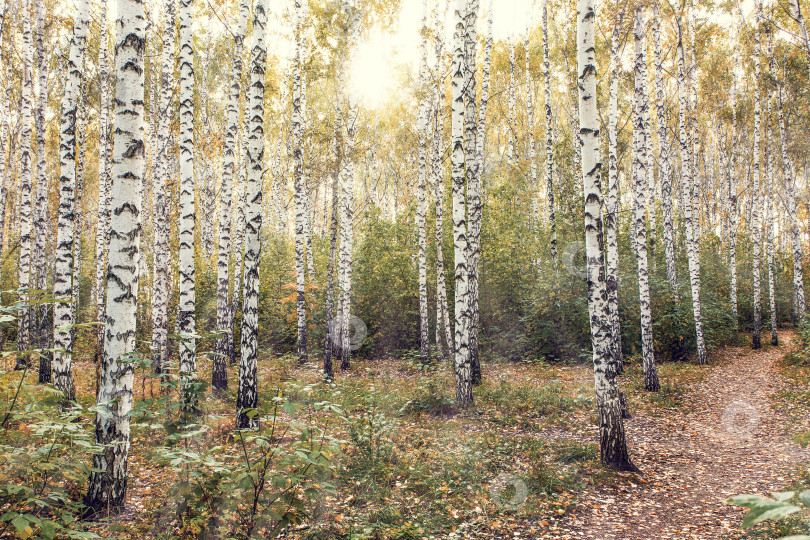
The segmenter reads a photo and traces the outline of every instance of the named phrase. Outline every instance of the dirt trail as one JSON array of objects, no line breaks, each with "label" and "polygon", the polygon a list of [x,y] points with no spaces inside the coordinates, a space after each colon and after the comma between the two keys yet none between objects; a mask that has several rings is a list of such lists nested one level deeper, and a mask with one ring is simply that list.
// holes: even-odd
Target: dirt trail
[{"label": "dirt trail", "polygon": [[810,460],[810,452],[793,443],[784,427],[786,419],[770,407],[769,396],[788,384],[779,374],[777,364],[790,347],[793,334],[783,333],[781,347],[755,351],[745,348],[730,348],[721,353],[731,361],[713,369],[704,382],[691,390],[686,400],[689,406],[664,415],[653,417],[640,413],[626,423],[633,459],[644,472],[643,482],[622,482],[619,487],[600,486],[581,494],[579,510],[560,524],[561,530],[549,532],[548,538],[647,540],[675,538],[717,540],[736,530],[744,512],[722,502],[731,494],[766,494],[784,487],[791,465],[797,461]]}]

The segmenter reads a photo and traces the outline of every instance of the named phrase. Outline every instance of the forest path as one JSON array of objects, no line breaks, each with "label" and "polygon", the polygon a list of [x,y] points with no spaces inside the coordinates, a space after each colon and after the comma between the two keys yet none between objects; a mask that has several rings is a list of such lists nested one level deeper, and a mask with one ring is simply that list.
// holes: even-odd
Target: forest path
[{"label": "forest path", "polygon": [[[786,430],[788,419],[783,412],[772,409],[769,397],[789,385],[781,375],[777,364],[791,348],[792,333],[782,332],[779,346],[753,351],[747,347],[728,348],[718,353],[728,361],[713,368],[704,381],[691,389],[685,399],[686,407],[671,409],[660,415],[641,412],[625,423],[632,458],[644,473],[640,481],[624,481],[615,486],[597,486],[580,493],[577,512],[561,520],[557,530],[547,531],[547,538],[647,540],[670,539],[721,539],[737,532],[744,510],[724,504],[724,500],[735,494],[767,494],[784,488],[791,465],[802,460],[810,460],[810,451],[795,444]],[[763,331],[763,341],[771,336]]]}]

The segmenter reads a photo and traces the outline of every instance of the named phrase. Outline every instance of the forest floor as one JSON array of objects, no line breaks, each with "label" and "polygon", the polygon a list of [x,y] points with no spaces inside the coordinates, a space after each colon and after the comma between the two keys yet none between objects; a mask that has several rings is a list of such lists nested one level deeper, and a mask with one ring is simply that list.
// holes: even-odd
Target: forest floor
[{"label": "forest floor", "polygon": [[810,462],[810,451],[795,442],[790,432],[808,430],[810,417],[796,418],[791,412],[791,403],[784,399],[794,384],[780,372],[780,363],[794,338],[793,333],[781,332],[781,346],[752,351],[748,347],[728,348],[716,352],[714,361],[719,363],[702,382],[693,385],[684,397],[683,407],[639,411],[625,424],[634,462],[645,473],[636,481],[630,480],[612,486],[601,485],[578,492],[578,512],[569,514],[550,538],[617,539],[632,540],[677,538],[712,539],[737,537],[742,510],[723,503],[729,496],[740,494],[767,494],[785,489],[795,465]]},{"label": "forest floor", "polygon": [[[336,373],[334,384],[323,384],[317,364],[296,365],[294,358],[262,355],[259,364],[260,404],[287,401],[275,416],[280,429],[316,426],[317,437],[333,437],[339,447],[330,457],[329,476],[317,481],[334,489],[305,496],[299,523],[272,532],[272,519],[256,531],[260,538],[361,539],[529,538],[647,540],[669,539],[764,539],[810,531],[805,514],[783,525],[761,525],[747,532],[739,529],[744,510],[723,503],[731,495],[810,489],[810,365],[784,360],[799,340],[792,331],[782,331],[780,346],[753,351],[747,346],[714,349],[706,366],[687,362],[665,362],[657,365],[662,387],[658,393],[645,392],[639,358],[630,355],[621,382],[634,416],[625,422],[630,455],[643,474],[610,472],[600,464],[591,365],[496,362],[484,363],[484,383],[475,390],[475,407],[461,412],[453,406],[453,372],[445,362],[426,368],[414,357],[355,361],[350,371]],[[224,466],[233,476],[245,469],[240,442],[233,429],[236,375],[229,367],[229,391],[216,396],[206,391],[201,403],[203,429],[182,446],[168,444],[176,402],[161,401],[159,385],[141,366],[136,373],[127,512],[89,528],[105,538],[193,538],[216,523],[208,538],[240,538],[247,490],[217,491],[213,468]],[[80,404],[93,405],[94,368],[90,354],[78,352],[74,370]],[[54,399],[30,373],[17,409],[49,411]],[[24,412],[0,443],[37,446]],[[77,467],[90,461],[86,452],[74,446],[66,450],[61,463]],[[271,437],[281,456],[295,456],[294,436]],[[10,371],[0,377],[4,393],[12,395],[20,374]],[[183,482],[188,470],[203,471],[196,478],[202,494]],[[92,435],[92,414],[83,414],[77,423]],[[0,462],[0,485],[17,472]],[[80,468],[71,491],[80,494],[85,473]],[[201,355],[199,367],[201,379],[210,373],[210,362]],[[312,409],[317,404],[334,403],[335,413]],[[282,477],[290,476],[280,461],[270,466]],[[263,427],[268,430],[273,418],[265,405]],[[271,499],[278,490],[269,482],[264,494]]]}]

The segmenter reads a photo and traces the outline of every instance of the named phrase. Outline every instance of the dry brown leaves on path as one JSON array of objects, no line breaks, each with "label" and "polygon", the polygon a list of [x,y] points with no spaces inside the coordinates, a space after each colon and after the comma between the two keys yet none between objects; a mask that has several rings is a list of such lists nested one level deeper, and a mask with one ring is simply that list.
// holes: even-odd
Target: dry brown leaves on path
[{"label": "dry brown leaves on path", "polygon": [[784,333],[781,347],[754,351],[744,348],[729,348],[719,353],[729,361],[713,367],[706,379],[686,395],[687,407],[671,409],[668,415],[652,417],[642,410],[625,423],[633,459],[645,474],[641,478],[623,481],[615,486],[596,485],[578,494],[578,510],[565,518],[546,534],[546,538],[576,538],[600,540],[719,539],[737,532],[744,510],[724,504],[724,500],[735,494],[767,494],[784,488],[791,465],[810,459],[810,453],[793,442],[786,430],[786,417],[772,407],[768,397],[787,386],[778,369],[778,362],[790,348],[793,335]]}]

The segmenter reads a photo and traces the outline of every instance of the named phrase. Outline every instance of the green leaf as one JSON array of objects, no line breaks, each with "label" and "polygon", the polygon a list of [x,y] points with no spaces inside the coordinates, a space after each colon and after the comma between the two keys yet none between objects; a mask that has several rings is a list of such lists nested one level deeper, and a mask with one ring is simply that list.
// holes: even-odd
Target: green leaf
[{"label": "green leaf", "polygon": [[799,497],[800,501],[801,501],[810,508],[810,490],[807,490],[800,494]]},{"label": "green leaf", "polygon": [[29,523],[27,519],[20,515],[16,516],[11,522],[11,523],[16,529],[18,533],[23,533],[29,525]]},{"label": "green leaf", "polygon": [[787,491],[789,492],[773,492],[772,494],[776,500],[776,501],[783,502],[788,500],[792,498],[795,494],[795,492],[791,491]]}]

